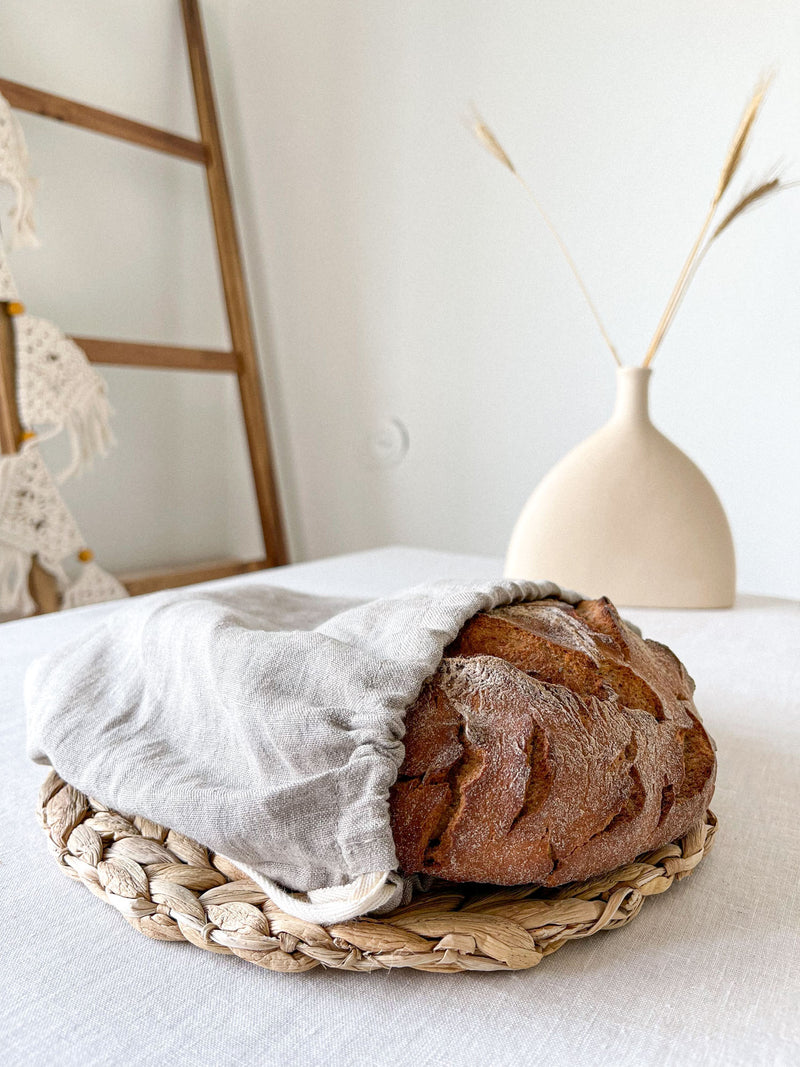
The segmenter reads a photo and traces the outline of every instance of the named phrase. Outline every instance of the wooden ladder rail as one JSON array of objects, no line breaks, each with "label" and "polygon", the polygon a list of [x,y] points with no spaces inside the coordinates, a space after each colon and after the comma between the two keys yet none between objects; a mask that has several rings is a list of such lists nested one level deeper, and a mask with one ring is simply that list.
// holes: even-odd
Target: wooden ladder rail
[{"label": "wooden ladder rail", "polygon": [[[287,563],[288,557],[242,263],[220,134],[203,28],[197,0],[180,0],[201,139],[197,141],[0,77],[0,91],[13,107],[198,163],[205,168],[226,311],[232,348],[226,351],[82,337],[74,337],[92,363],[236,373],[266,558],[255,561],[223,561],[119,576],[131,593],[140,593]],[[19,424],[13,392],[13,363],[10,390],[0,385],[0,423]],[[16,443],[3,451],[16,451],[19,430],[3,430],[10,443],[13,434]],[[6,350],[11,328],[6,315]]]},{"label": "wooden ladder rail", "polygon": [[232,344],[239,357],[238,382],[267,556],[277,563],[285,563],[287,559],[285,539],[277,497],[273,464],[269,448],[265,414],[261,393],[257,357],[245,286],[243,270],[218,124],[202,23],[197,0],[181,0],[182,10],[201,137],[207,156],[205,164],[227,314]]}]

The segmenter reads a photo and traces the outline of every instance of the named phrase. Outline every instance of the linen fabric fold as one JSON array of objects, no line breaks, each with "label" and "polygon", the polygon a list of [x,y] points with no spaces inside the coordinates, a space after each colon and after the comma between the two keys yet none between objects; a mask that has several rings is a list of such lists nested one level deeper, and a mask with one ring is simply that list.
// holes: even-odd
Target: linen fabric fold
[{"label": "linen fabric fold", "polygon": [[25,683],[30,758],[53,767],[70,784],[119,812],[141,815],[192,838],[235,863],[285,910],[314,922],[334,922],[398,905],[410,885],[399,876],[389,817],[389,792],[403,760],[404,716],[463,624],[476,612],[516,602],[554,596],[574,604],[580,597],[553,584],[508,580],[474,583],[443,581],[367,602],[308,595],[253,582],[213,591],[178,590],[132,600],[91,631],[31,665]]}]

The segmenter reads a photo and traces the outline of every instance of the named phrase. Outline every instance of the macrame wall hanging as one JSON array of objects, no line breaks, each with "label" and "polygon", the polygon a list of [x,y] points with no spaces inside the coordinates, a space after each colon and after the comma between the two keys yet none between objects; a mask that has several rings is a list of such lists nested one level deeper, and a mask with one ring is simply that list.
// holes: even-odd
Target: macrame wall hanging
[{"label": "macrame wall hanging", "polygon": [[[51,323],[26,314],[5,256],[5,240],[0,238],[0,300],[12,318],[16,377],[16,402],[23,433],[16,452],[0,456],[0,620],[32,614],[38,609],[29,591],[29,576],[34,559],[55,578],[62,608],[127,597],[126,589],[96,562],[62,496],[58,484],[82,472],[96,456],[106,455],[114,440],[110,428],[110,409],[104,380],[94,371],[80,348]],[[33,189],[23,131],[6,100],[0,94],[0,183],[10,187],[13,198],[8,230],[8,247],[38,246],[32,215]],[[53,476],[41,455],[40,443],[65,432],[70,446],[70,459],[65,469]],[[77,577],[72,577],[64,565],[74,556],[81,564]]]}]

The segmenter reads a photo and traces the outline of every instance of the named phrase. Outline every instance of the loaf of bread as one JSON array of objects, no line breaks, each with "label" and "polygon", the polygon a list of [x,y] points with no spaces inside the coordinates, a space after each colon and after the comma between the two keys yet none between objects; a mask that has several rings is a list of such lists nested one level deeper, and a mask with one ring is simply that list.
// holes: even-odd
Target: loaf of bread
[{"label": "loaf of bread", "polygon": [[692,702],[694,682],[669,648],[638,636],[607,599],[583,601],[575,607],[550,599],[504,607],[476,615],[466,624],[406,715],[405,759],[390,798],[392,829],[402,872],[422,872],[449,880],[503,884],[535,883],[552,886],[599,875],[680,837],[703,817],[713,792],[716,768],[715,749]]}]

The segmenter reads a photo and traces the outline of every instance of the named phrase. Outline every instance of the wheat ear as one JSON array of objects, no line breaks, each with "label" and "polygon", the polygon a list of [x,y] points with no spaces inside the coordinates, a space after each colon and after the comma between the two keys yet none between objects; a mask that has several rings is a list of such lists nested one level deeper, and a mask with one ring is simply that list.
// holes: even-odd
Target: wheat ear
[{"label": "wheat ear", "polygon": [[764,99],[769,82],[765,79],[757,87],[743,115],[725,160],[718,183],[699,233],[685,262],[645,355],[642,366],[649,367],[670,326],[690,280],[694,274],[692,268],[700,251],[719,204],[740,164],[752,129]]},{"label": "wheat ear", "polygon": [[743,194],[738,202],[731,208],[714,229],[705,248],[709,248],[712,242],[738,217],[767,197],[798,183],[783,183],[779,177],[774,177],[760,183]]},{"label": "wheat ear", "polygon": [[549,217],[525,180],[518,171],[492,131],[479,115],[475,114],[470,120],[469,125],[478,142],[513,175],[523,188],[558,245],[585,299],[605,342],[618,366],[621,366],[621,361],[584,282],[566,245]]},{"label": "wheat ear", "polygon": [[777,177],[763,182],[742,195],[739,201],[728,212],[714,229],[703,247],[695,258],[680,297],[672,314],[676,313],[698,269],[712,245],[720,235],[735,219],[773,194],[781,191],[800,186],[800,181],[783,182]]}]

